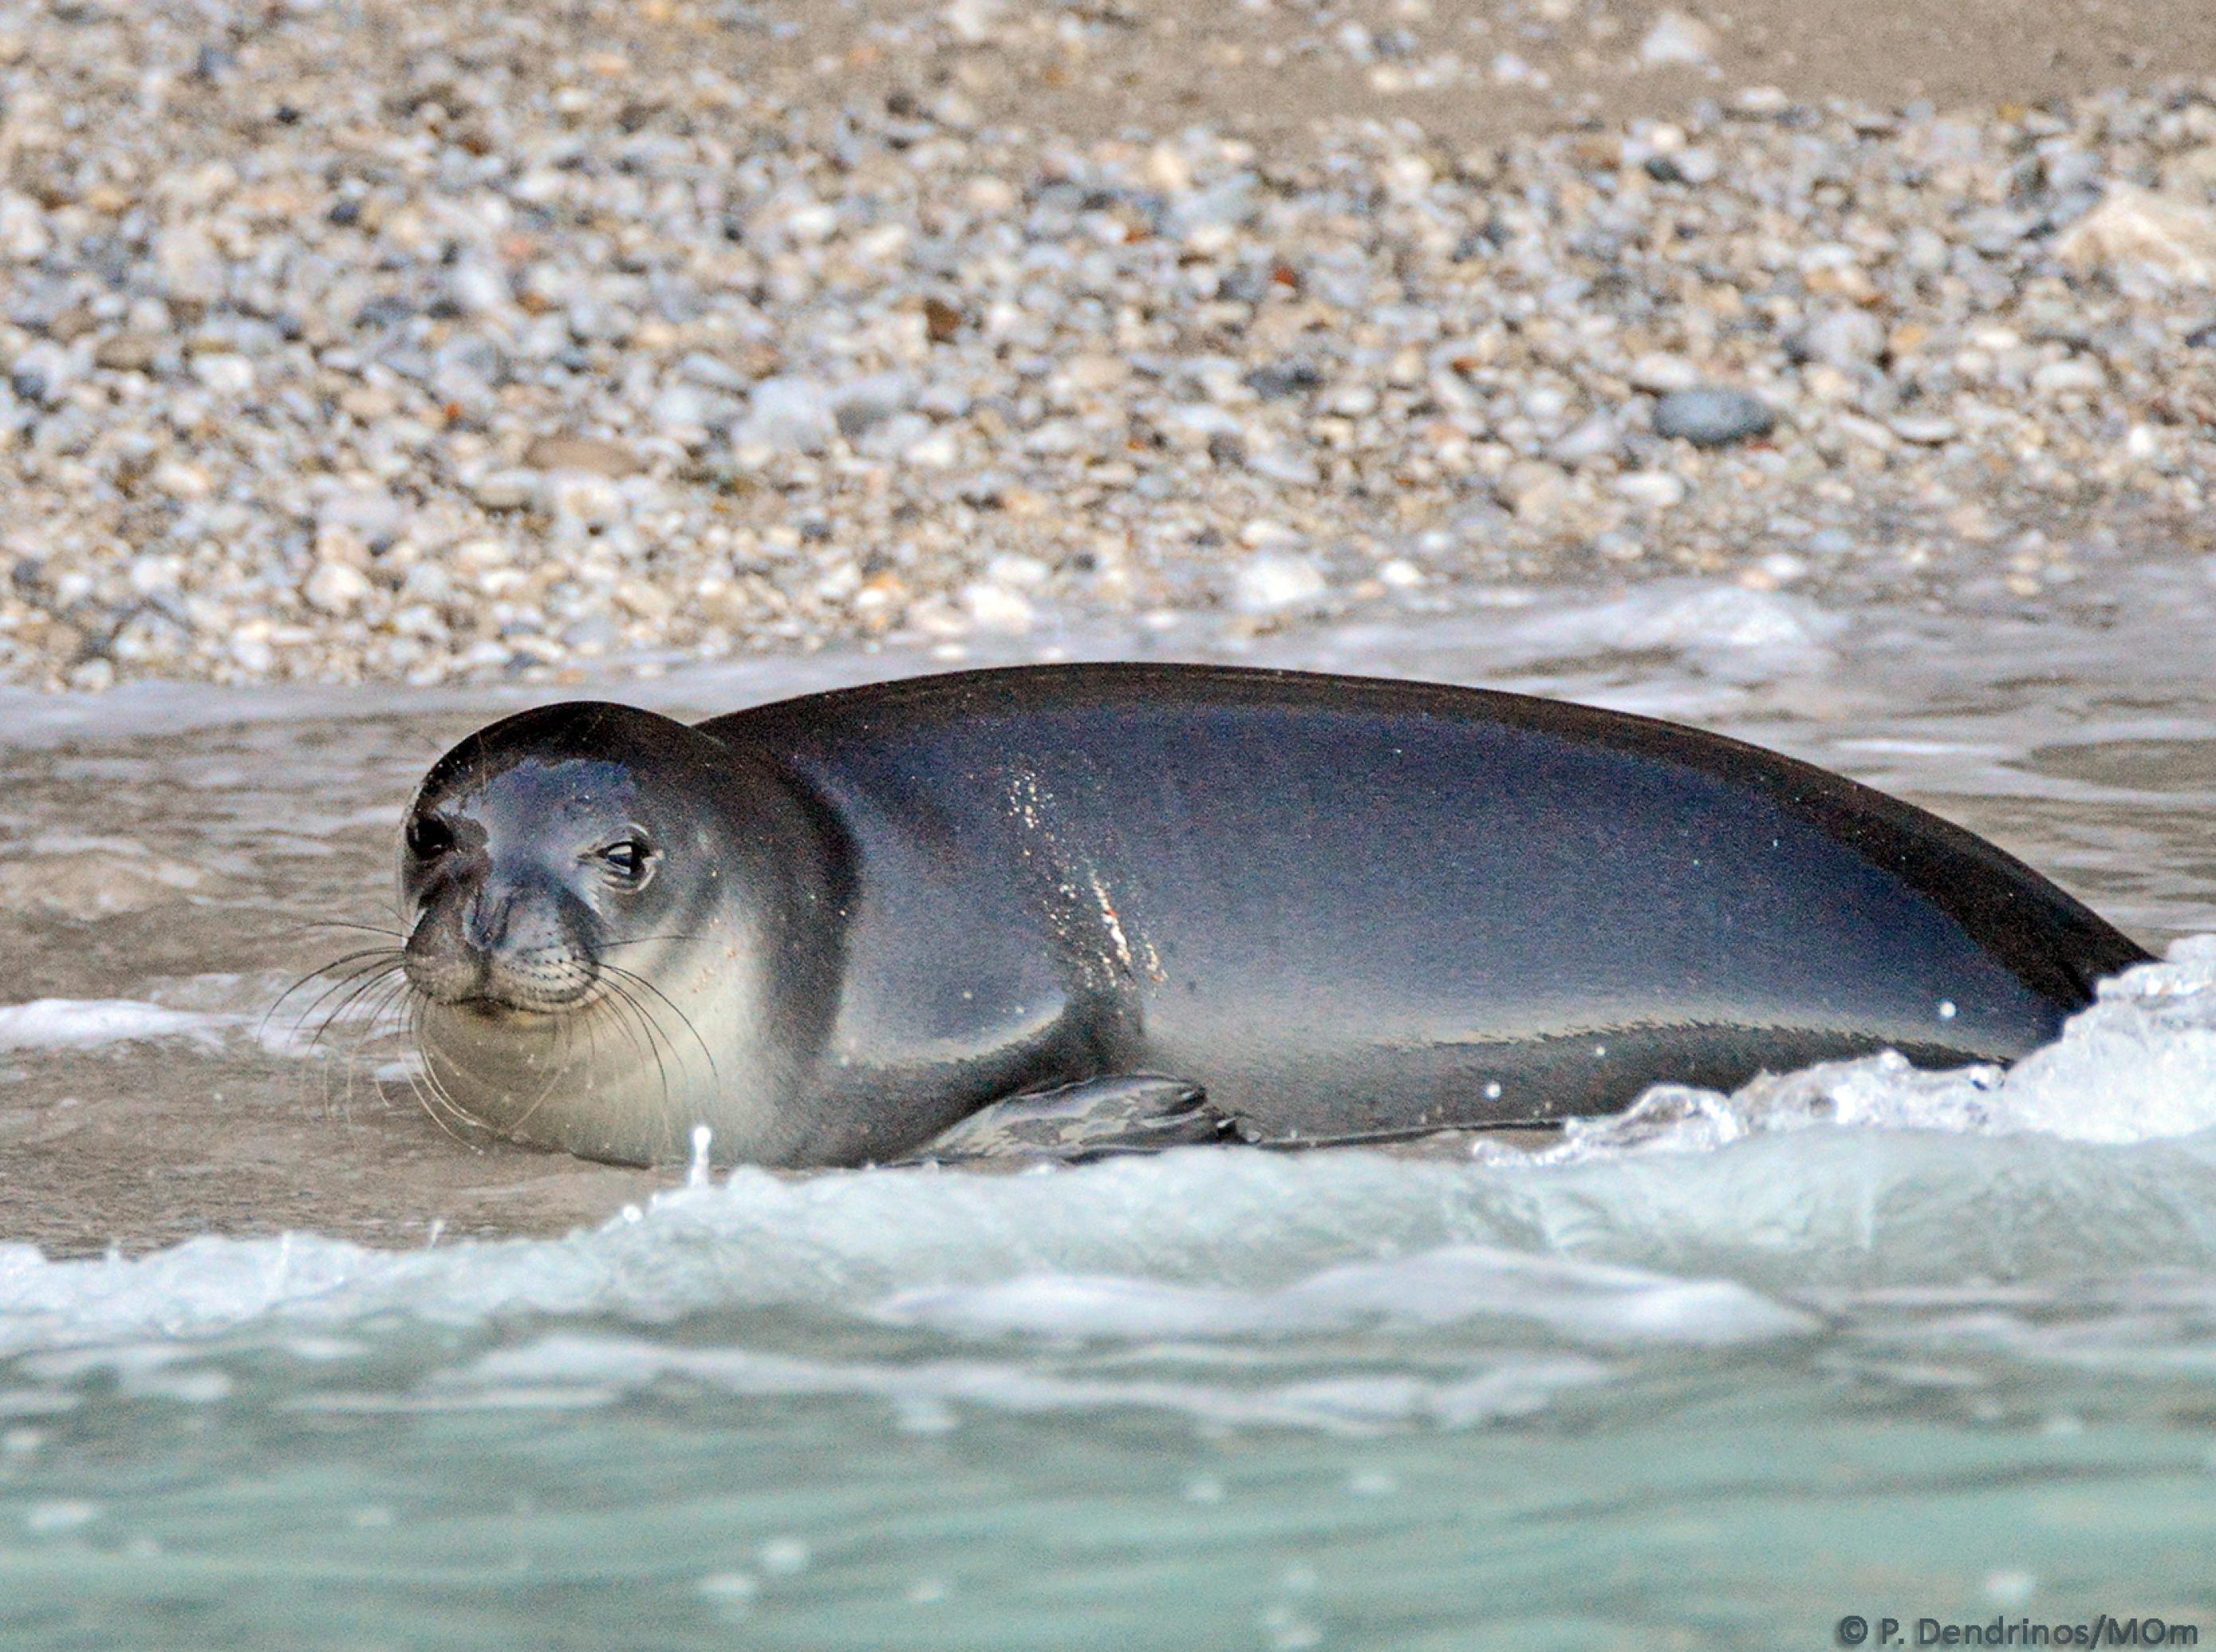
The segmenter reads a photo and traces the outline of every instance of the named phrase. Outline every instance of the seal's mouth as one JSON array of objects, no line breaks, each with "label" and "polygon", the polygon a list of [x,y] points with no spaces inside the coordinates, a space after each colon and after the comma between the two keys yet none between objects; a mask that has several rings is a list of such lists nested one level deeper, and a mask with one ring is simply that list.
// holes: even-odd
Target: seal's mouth
[{"label": "seal's mouth", "polygon": [[404,966],[410,984],[422,998],[443,1008],[490,1018],[562,1016],[588,1009],[606,995],[606,984],[596,969],[582,961],[559,968],[521,967],[502,958],[474,957],[446,963],[408,958]]},{"label": "seal's mouth", "polygon": [[530,1015],[545,1013],[489,993],[477,993],[445,1001],[443,1007],[485,1019],[505,1020]]},{"label": "seal's mouth", "polygon": [[606,983],[596,961],[578,949],[565,946],[485,949],[419,929],[405,950],[402,962],[409,984],[422,998],[440,1006],[488,1016],[522,1014],[557,1015],[586,1007],[602,996]]},{"label": "seal's mouth", "polygon": [[481,991],[448,998],[432,998],[442,1007],[490,1021],[545,1020],[579,1012],[595,1004],[605,994],[596,985],[581,992],[555,998],[511,996],[493,991]]}]

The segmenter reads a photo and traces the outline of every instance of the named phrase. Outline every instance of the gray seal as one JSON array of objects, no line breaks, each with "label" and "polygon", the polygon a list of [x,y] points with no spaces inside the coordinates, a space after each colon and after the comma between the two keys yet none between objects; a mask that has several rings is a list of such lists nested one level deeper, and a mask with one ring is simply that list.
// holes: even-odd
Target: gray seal
[{"label": "gray seal", "polygon": [[579,702],[520,713],[469,737],[430,769],[407,816],[400,862],[409,980],[429,1083],[446,1108],[508,1138],[628,1164],[683,1159],[705,1126],[715,1160],[802,1167],[1005,1153],[1068,1158],[1220,1139],[1303,1145],[1557,1121],[1620,1109],[1659,1081],[1730,1088],[1758,1074],[1890,1047],[1926,1066],[2012,1059],[2051,1040],[2103,976],[2148,955],[2078,901],[1989,843],[1931,814],[1805,764],[1706,732],[1570,703],[1436,685],[1190,666],[1086,664],[930,676],[791,699],[691,726],[625,705]]}]

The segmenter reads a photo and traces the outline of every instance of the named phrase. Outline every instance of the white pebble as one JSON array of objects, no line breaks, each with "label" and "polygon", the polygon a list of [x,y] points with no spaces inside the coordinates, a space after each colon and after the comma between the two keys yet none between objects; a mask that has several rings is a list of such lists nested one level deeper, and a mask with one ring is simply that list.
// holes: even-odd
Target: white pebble
[{"label": "white pebble", "polygon": [[1327,591],[1327,582],[1314,564],[1304,556],[1283,552],[1265,551],[1255,554],[1240,570],[1234,580],[1234,600],[1239,610],[1253,615],[1273,613],[1318,602]]},{"label": "white pebble", "polygon": [[1650,509],[1659,510],[1670,508],[1680,504],[1686,498],[1687,489],[1683,480],[1672,473],[1665,471],[1634,472],[1619,477],[1615,482],[1616,492],[1634,503]]},{"label": "white pebble", "polygon": [[253,390],[256,379],[253,364],[243,355],[231,352],[219,352],[194,356],[191,365],[194,378],[206,388],[218,396],[241,396]]},{"label": "white pebble", "polygon": [[1703,68],[1713,61],[1716,34],[1708,25],[1678,12],[1666,10],[1659,16],[1641,40],[1638,49],[1639,63],[1649,68],[1671,66]]},{"label": "white pebble", "polygon": [[1004,585],[991,581],[978,581],[964,587],[963,604],[978,629],[1004,635],[1020,635],[1031,629],[1037,616],[1031,600]]},{"label": "white pebble", "polygon": [[302,587],[307,602],[321,611],[335,615],[348,613],[367,596],[372,588],[368,580],[359,571],[343,562],[328,560],[318,562]]}]

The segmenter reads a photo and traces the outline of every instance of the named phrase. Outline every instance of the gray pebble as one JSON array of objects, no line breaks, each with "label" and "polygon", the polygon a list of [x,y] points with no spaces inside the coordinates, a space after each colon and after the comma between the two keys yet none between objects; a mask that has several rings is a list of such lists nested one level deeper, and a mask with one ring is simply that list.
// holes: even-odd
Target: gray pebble
[{"label": "gray pebble", "polygon": [[1925,415],[1902,415],[1887,421],[1892,433],[1905,441],[1923,445],[1939,445],[1953,439],[1959,434],[1960,426],[1953,420],[1943,416]]},{"label": "gray pebble", "polygon": [[1704,387],[1674,392],[1663,397],[1657,404],[1653,420],[1656,433],[1672,439],[1681,438],[1703,447],[1720,447],[1768,435],[1776,427],[1776,414],[1767,403],[1748,392],[1727,388]]},{"label": "gray pebble", "polygon": [[487,511],[508,511],[523,508],[533,501],[538,478],[529,470],[508,470],[494,472],[478,480],[472,491],[476,502]]},{"label": "gray pebble", "polygon": [[834,400],[828,388],[817,381],[797,376],[779,376],[764,379],[754,386],[749,412],[733,438],[742,446],[756,444],[774,451],[820,452],[836,433]]},{"label": "gray pebble", "polygon": [[1800,341],[1800,352],[1808,359],[1849,371],[1874,362],[1882,352],[1886,342],[1883,326],[1874,316],[1860,309],[1829,312],[1811,324]]},{"label": "gray pebble", "polygon": [[1597,413],[1588,416],[1551,445],[1547,456],[1559,465],[1573,468],[1599,458],[1620,456],[1623,450],[1622,435],[1614,419],[1607,413]]}]

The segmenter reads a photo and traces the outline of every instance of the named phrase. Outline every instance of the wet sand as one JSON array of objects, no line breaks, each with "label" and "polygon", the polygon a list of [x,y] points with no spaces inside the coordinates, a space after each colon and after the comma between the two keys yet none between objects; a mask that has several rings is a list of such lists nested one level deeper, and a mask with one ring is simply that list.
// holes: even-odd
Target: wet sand
[{"label": "wet sand", "polygon": [[[2216,76],[2216,11],[2193,0],[1757,0],[1724,5],[1448,0],[1331,5],[1124,0],[1085,11],[1113,21],[1076,52],[1037,8],[977,6],[980,38],[908,56],[873,44],[870,26],[958,9],[870,0],[788,40],[762,40],[749,66],[789,95],[808,84],[958,85],[986,118],[1097,140],[1135,127],[1160,133],[1189,123],[1282,138],[1337,117],[1411,121],[1443,145],[1493,143],[1589,115],[1608,121],[1680,116],[1701,99],[1770,85],[1796,101],[1848,100],[1892,107],[1924,99],[1942,108],[1987,109],[2162,80]],[[1712,31],[1709,66],[1635,68],[1638,46],[1665,11],[1685,15]],[[1379,65],[1420,64],[1440,51],[1453,51],[1477,72],[1437,89],[1376,75]],[[1500,81],[1490,69],[1505,51],[1547,81]],[[1372,39],[1368,54],[1345,49],[1350,23]]]}]

